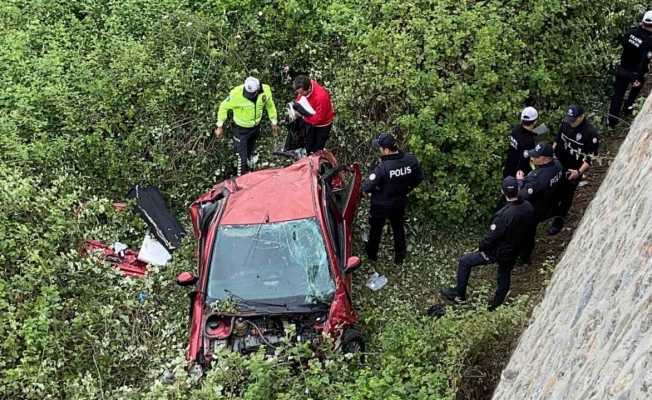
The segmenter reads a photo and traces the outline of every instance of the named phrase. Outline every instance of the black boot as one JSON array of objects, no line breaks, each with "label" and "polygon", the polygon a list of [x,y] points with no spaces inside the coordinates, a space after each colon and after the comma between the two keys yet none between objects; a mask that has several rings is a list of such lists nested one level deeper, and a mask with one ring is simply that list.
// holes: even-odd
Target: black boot
[{"label": "black boot", "polygon": [[547,231],[548,235],[553,236],[558,234],[563,229],[564,223],[564,219],[561,217],[555,217],[550,227]]},{"label": "black boot", "polygon": [[454,303],[459,304],[464,303],[462,302],[466,301],[466,296],[459,293],[459,291],[455,288],[443,288],[441,289],[440,290],[440,295],[445,299]]}]

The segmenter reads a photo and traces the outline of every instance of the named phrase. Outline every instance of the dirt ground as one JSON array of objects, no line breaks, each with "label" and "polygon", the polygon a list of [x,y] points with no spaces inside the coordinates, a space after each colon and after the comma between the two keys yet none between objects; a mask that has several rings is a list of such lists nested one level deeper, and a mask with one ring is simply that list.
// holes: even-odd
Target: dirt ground
[{"label": "dirt ground", "polygon": [[[510,297],[525,295],[532,296],[530,313],[535,305],[539,303],[550,280],[556,264],[560,260],[567,245],[571,240],[574,230],[579,224],[585,211],[604,179],[610,163],[616,155],[627,133],[627,127],[620,128],[602,134],[600,154],[603,158],[602,164],[596,162],[585,177],[586,185],[578,189],[566,225],[561,233],[552,237],[545,234],[549,224],[545,223],[540,225],[532,264],[526,268],[517,266],[513,272]],[[494,390],[498,383],[502,371],[507,364],[520,335],[527,326],[523,326],[518,334],[503,339],[497,348],[488,349],[486,356],[477,363],[467,369],[461,389],[458,393],[458,399],[471,400],[491,399]],[[488,270],[478,270],[483,279],[491,280],[495,278],[495,272]]]}]

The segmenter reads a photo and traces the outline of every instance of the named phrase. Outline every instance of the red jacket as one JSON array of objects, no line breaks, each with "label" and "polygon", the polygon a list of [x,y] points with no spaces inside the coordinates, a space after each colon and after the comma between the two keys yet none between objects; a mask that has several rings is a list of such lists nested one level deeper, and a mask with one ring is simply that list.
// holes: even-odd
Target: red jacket
[{"label": "red jacket", "polygon": [[[304,122],[313,126],[320,127],[330,125],[333,121],[335,113],[334,112],[330,96],[327,90],[318,84],[316,80],[311,80],[311,85],[312,89],[310,93],[306,98],[315,112],[315,114],[304,118]],[[296,101],[300,100],[300,96],[297,96]]]}]

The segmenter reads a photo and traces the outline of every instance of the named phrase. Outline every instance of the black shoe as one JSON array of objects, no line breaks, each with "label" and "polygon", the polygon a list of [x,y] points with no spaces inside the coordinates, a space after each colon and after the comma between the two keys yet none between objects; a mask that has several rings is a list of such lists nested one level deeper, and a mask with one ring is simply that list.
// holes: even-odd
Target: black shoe
[{"label": "black shoe", "polygon": [[459,304],[463,303],[466,299],[466,297],[459,294],[459,293],[456,288],[444,288],[440,289],[440,295],[445,299],[454,303]]},{"label": "black shoe", "polygon": [[624,107],[622,113],[623,117],[630,117],[633,115],[634,111],[634,106],[630,106],[628,107]]},{"label": "black shoe", "polygon": [[555,218],[552,224],[547,231],[547,234],[551,236],[557,235],[562,230],[564,225],[564,221],[562,218],[558,217],[556,218]]},{"label": "black shoe", "polygon": [[515,264],[514,268],[514,272],[518,274],[519,273],[524,273],[528,271],[530,269],[531,263],[530,261],[520,261]]},{"label": "black shoe", "polygon": [[431,317],[437,318],[438,319],[444,316],[445,314],[445,306],[442,304],[435,304],[431,306],[426,310],[426,314]]},{"label": "black shoe", "polygon": [[560,226],[556,225],[551,225],[547,231],[547,233],[550,237],[551,236],[557,235],[563,229],[563,225]]},{"label": "black shoe", "polygon": [[553,236],[558,234],[562,229],[564,227],[560,226],[557,226],[553,225],[547,230],[547,233],[549,236]]}]

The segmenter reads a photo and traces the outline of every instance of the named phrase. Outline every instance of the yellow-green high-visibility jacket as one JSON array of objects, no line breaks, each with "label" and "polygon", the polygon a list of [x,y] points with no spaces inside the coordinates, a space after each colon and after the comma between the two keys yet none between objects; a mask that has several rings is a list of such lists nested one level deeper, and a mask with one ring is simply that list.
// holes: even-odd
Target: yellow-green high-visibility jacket
[{"label": "yellow-green high-visibility jacket", "polygon": [[226,99],[222,101],[219,106],[217,118],[217,126],[221,128],[228,117],[228,112],[232,110],[234,122],[239,126],[245,128],[250,128],[259,124],[262,118],[263,109],[265,109],[270,120],[273,125],[277,125],[277,111],[273,100],[270,86],[266,84],[262,84],[263,92],[259,94],[255,104],[243,95],[244,85],[239,85],[232,89]]}]

